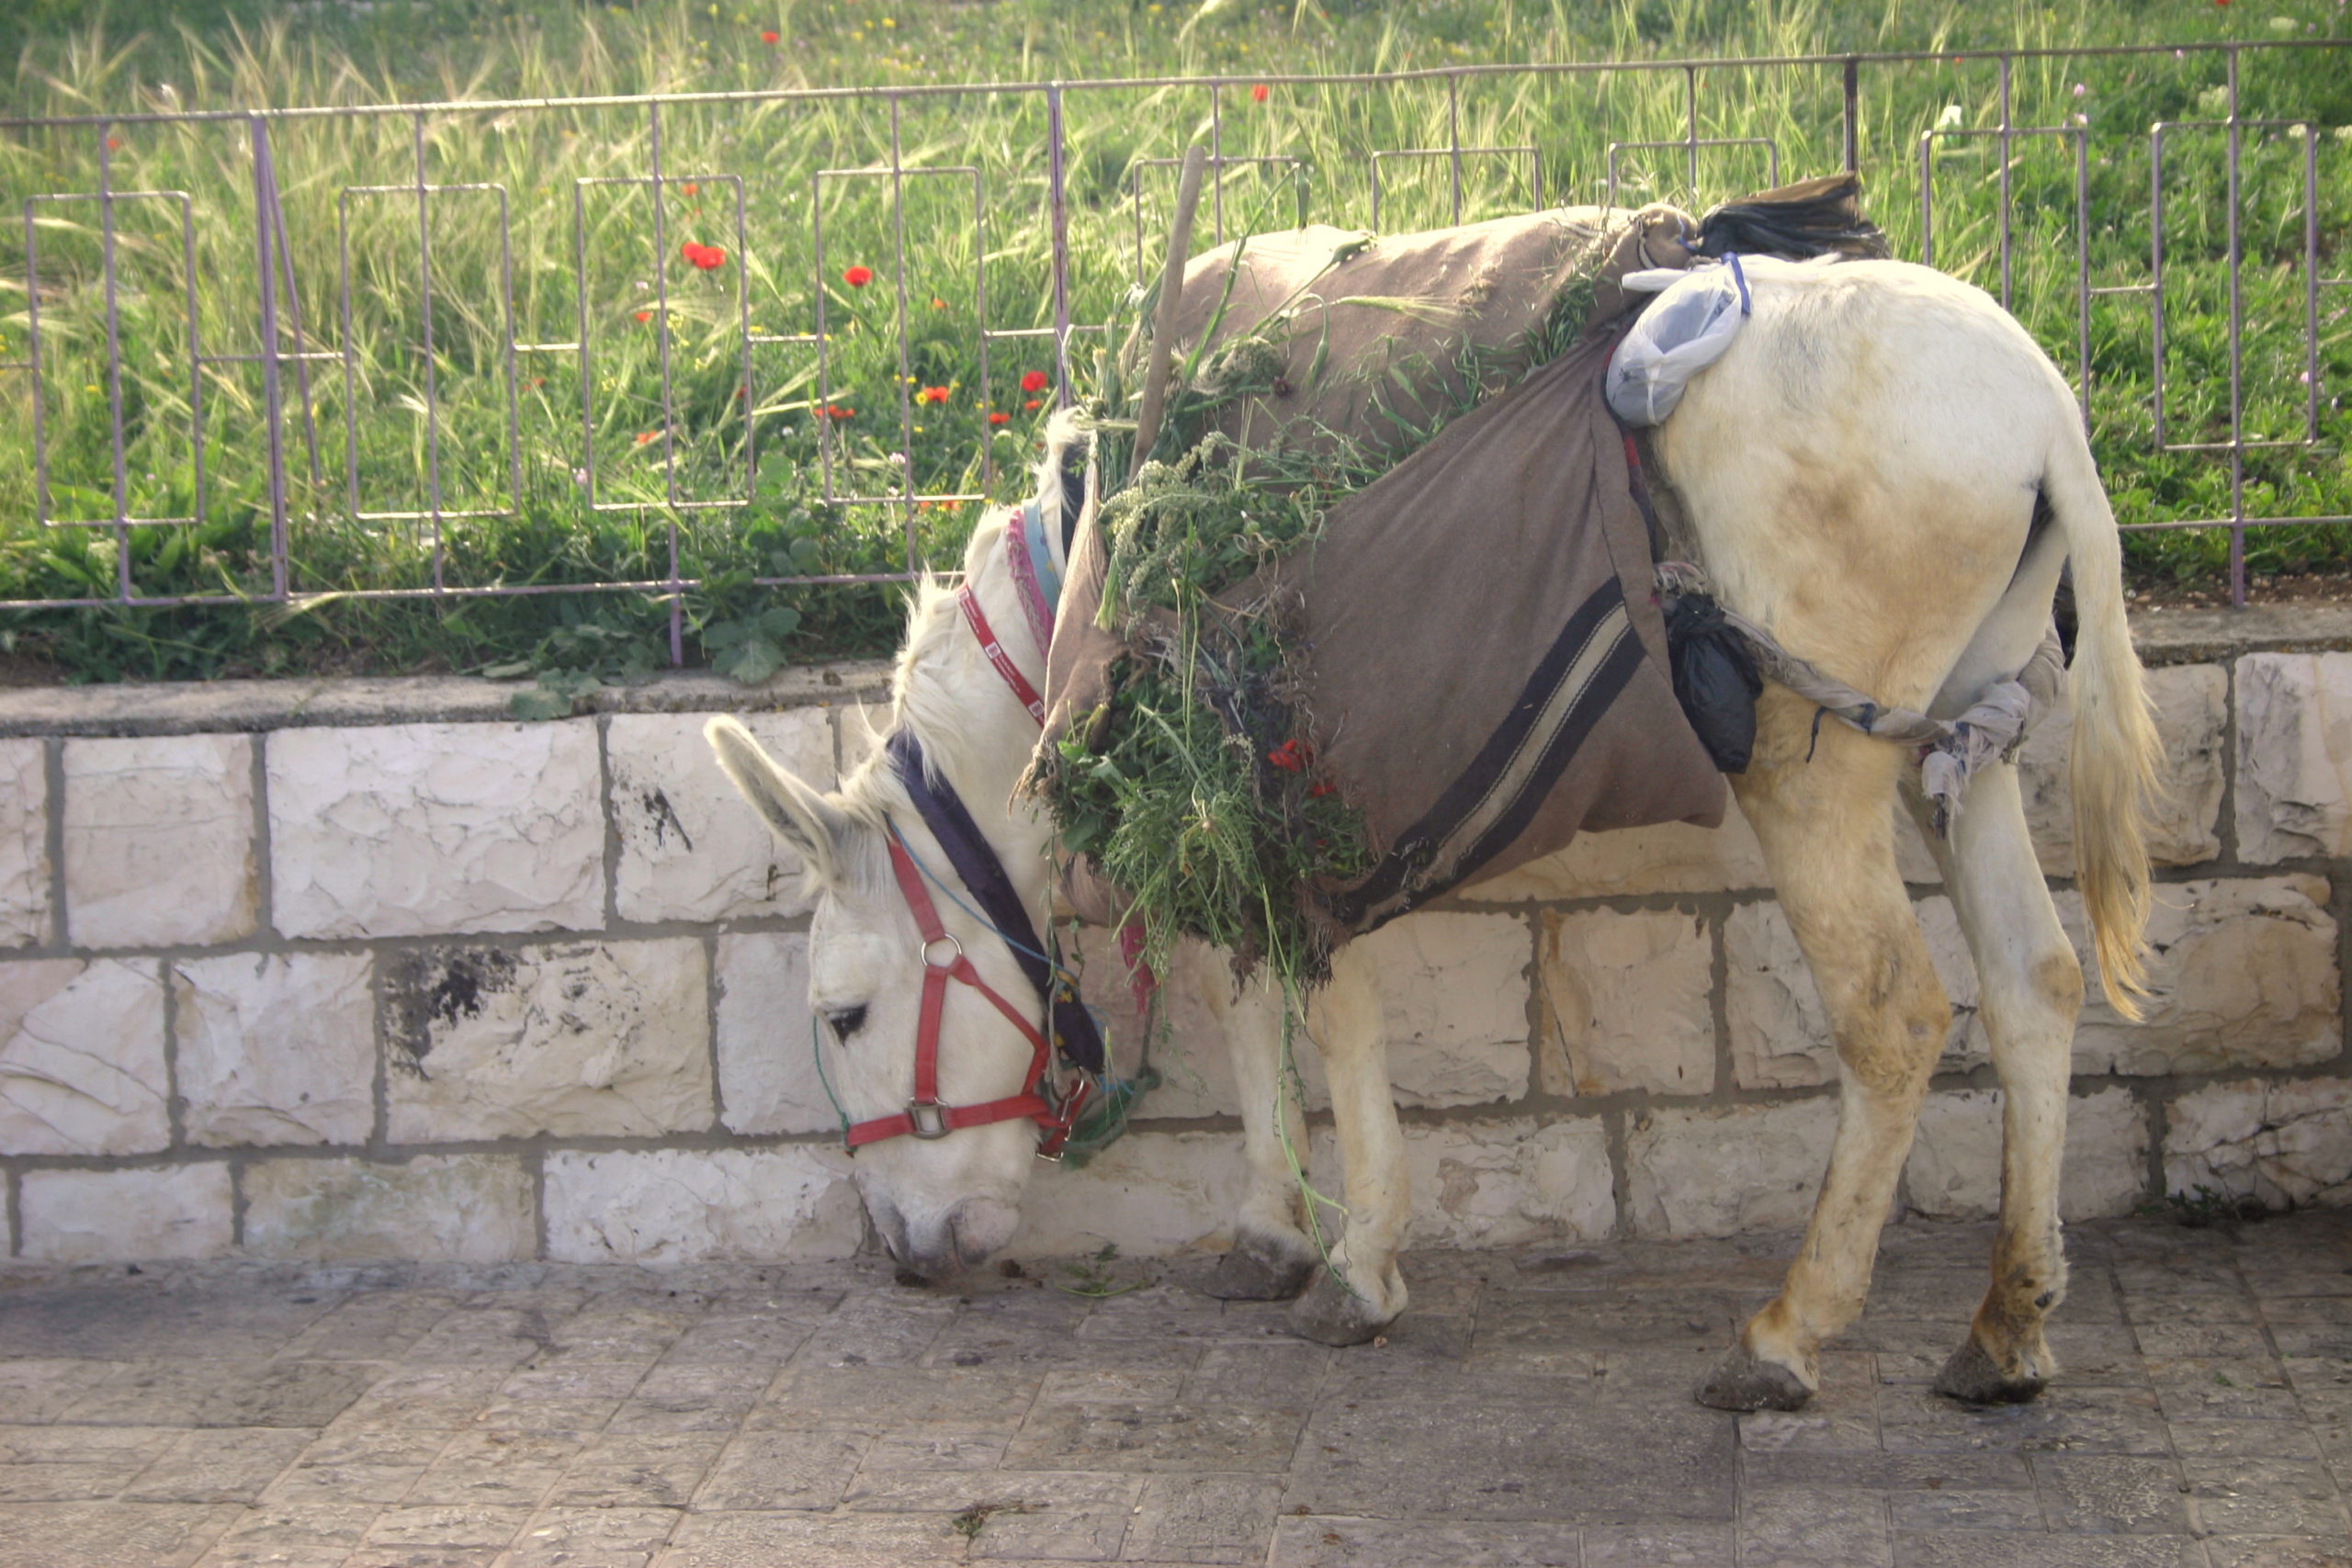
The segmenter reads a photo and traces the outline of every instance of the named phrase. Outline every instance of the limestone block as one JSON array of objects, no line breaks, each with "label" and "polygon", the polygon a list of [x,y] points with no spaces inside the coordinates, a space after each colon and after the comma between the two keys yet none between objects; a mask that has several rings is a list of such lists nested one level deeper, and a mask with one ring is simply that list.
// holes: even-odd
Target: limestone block
[{"label": "limestone block", "polygon": [[[2187,866],[2219,855],[2218,818],[2222,796],[2228,676],[2219,665],[2180,665],[2148,670],[2147,683],[2165,751],[2159,775],[2166,788],[2155,804],[2146,840],[2151,859],[2157,864]],[[2020,786],[2037,854],[2046,874],[2075,876],[2073,807],[2068,777],[2073,716],[2071,703],[2062,701],[2028,739],[2019,754]]]},{"label": "limestone block", "polygon": [[[1905,1174],[1910,1208],[1940,1218],[1982,1219],[1997,1214],[2001,1190],[2002,1092],[1996,1089],[1970,1089],[1930,1095],[1923,1108]],[[2068,1100],[2060,1201],[2062,1218],[2078,1220],[2129,1213],[2144,1198],[2149,1139],[2145,1114],[2128,1089],[2115,1087]]]},{"label": "limestone block", "polygon": [[693,937],[639,942],[582,942],[503,950],[467,947],[413,950],[388,956],[383,985],[387,1005],[389,1136],[395,1144],[546,1135],[642,1135],[711,1129],[714,1120],[704,947]]},{"label": "limestone block", "polygon": [[45,744],[38,739],[0,739],[0,948],[40,944],[51,940],[54,919],[51,899],[52,869],[48,848],[49,795],[45,764]]},{"label": "limestone block", "polygon": [[1023,1223],[1007,1252],[1021,1258],[1058,1257],[1098,1250],[1108,1241],[1131,1257],[1227,1247],[1248,1178],[1239,1134],[1144,1131],[1132,1133],[1094,1156],[1081,1168],[1038,1166],[1022,1204]]},{"label": "limestone block", "polygon": [[120,739],[73,739],[64,743],[63,846],[67,928],[73,943],[89,948],[232,942],[253,933],[258,915],[258,881],[254,842],[252,739],[243,735],[195,735]]},{"label": "limestone block", "polygon": [[722,1123],[729,1131],[749,1134],[836,1132],[840,1124],[816,1070],[812,1055],[812,1019],[808,1005],[808,936],[805,932],[737,932],[718,938],[714,980],[716,1040]]},{"label": "limestone block", "polygon": [[2254,1080],[2214,1084],[2178,1097],[2171,1103],[2164,1148],[2164,1179],[2166,1191],[2185,1195],[2201,1187],[2224,1197],[2255,1197],[2269,1207],[2352,1203],[2352,1080],[2329,1078],[2275,1082]]},{"label": "limestone block", "polygon": [[35,1261],[69,1264],[218,1258],[232,1247],[232,1182],[226,1162],[209,1162],[187,1166],[113,1170],[30,1170],[22,1177],[23,1257]]},{"label": "limestone block", "polygon": [[177,1080],[188,1139],[200,1145],[350,1144],[365,1143],[372,1129],[376,1052],[370,958],[365,954],[298,953],[283,955],[241,954],[182,961],[173,966],[177,1042]]},{"label": "limestone block", "polygon": [[1391,1075],[1401,1105],[1452,1106],[1516,1099],[1524,1095],[1529,1080],[1527,930],[1516,917],[1487,914],[1425,912],[1392,923],[1361,941],[1367,970],[1379,977]]},{"label": "limestone block", "polygon": [[2241,658],[2236,664],[2237,739],[2235,807],[2239,859],[2248,863],[2263,864],[2312,856],[2340,857],[2352,849],[2352,653],[2256,653]]},{"label": "limestone block", "polygon": [[537,1245],[530,1176],[516,1156],[473,1154],[414,1156],[402,1162],[290,1158],[258,1161],[245,1168],[244,1249],[258,1257],[322,1260],[401,1259],[420,1261],[487,1263],[532,1258]]},{"label": "limestone block", "polygon": [[1675,1095],[1702,1094],[1715,1088],[1715,1040],[1711,983],[1713,947],[1705,919],[1675,911],[1617,912],[1606,909],[1575,913],[1543,912],[1539,952],[1539,1057],[1543,1089],[1556,1095],[1599,1095],[1631,1089]]},{"label": "limestone block", "polygon": [[[615,715],[606,735],[613,817],[620,845],[616,874],[616,910],[621,919],[634,921],[708,920],[796,913],[803,908],[801,858],[779,842],[723,774],[701,732],[707,715]],[[833,746],[829,709],[805,707],[741,716],[762,746],[784,767],[822,790],[834,785]]]},{"label": "limestone block", "polygon": [[163,1149],[170,1143],[162,983],[156,964],[111,960],[54,959],[0,964],[0,1154],[128,1155]]},{"label": "limestone block", "polygon": [[287,936],[328,938],[602,928],[605,850],[598,750],[593,720],[531,724],[427,724],[285,730],[271,736],[267,755],[275,921]]},{"label": "limestone block", "polygon": [[548,1156],[545,1175],[548,1257],[554,1261],[664,1267],[699,1261],[765,1262],[789,1258],[848,1257],[864,1237],[864,1221],[846,1157],[836,1151],[787,1145],[769,1150],[662,1150],[640,1153],[560,1153]]},{"label": "limestone block", "polygon": [[2312,1064],[2333,1058],[2342,1047],[2336,924],[2326,909],[2328,884],[2314,875],[2291,875],[2257,880],[2211,880],[2158,886],[2147,931],[2151,995],[2143,1004],[2144,1022],[2127,1024],[2109,1007],[2098,987],[2078,895],[2059,897],[2062,920],[2082,956],[2086,978],[2086,1003],[2074,1050],[2076,1073],[2163,1074]]},{"label": "limestone block", "polygon": [[[1727,1010],[1735,1079],[1741,1088],[1792,1088],[1836,1081],[1836,1056],[1826,1014],[1787,918],[1776,902],[1740,906],[1726,921]],[[1914,905],[1930,958],[1954,1011],[1939,1070],[1963,1070],[1987,1059],[1982,1031],[1976,1021],[1978,982],[1950,899],[1935,896]]]},{"label": "limestone block", "polygon": [[1770,886],[1759,843],[1734,804],[1727,802],[1723,826],[1713,830],[1679,823],[1580,835],[1565,850],[1467,889],[1464,897],[1473,902],[1539,901],[1661,893],[1691,893]]},{"label": "limestone block", "polygon": [[1615,1226],[1614,1188],[1603,1124],[1598,1118],[1573,1118],[1542,1125],[1529,1119],[1408,1126],[1405,1130],[1406,1156],[1413,1200],[1412,1242],[1417,1245],[1453,1247],[1506,1247],[1566,1237],[1592,1240],[1607,1237]]},{"label": "limestone block", "polygon": [[1826,1163],[1838,1111],[1835,1099],[1817,1098],[1780,1104],[1656,1111],[1642,1117],[1629,1133],[1626,1158],[1633,1231],[1641,1236],[1677,1239],[1801,1226],[1808,1216]]}]

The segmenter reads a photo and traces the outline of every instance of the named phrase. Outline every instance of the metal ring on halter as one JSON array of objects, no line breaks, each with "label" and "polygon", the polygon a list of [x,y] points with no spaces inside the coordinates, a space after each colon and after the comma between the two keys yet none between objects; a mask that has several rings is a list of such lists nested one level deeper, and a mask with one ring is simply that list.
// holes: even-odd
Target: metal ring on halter
[{"label": "metal ring on halter", "polygon": [[[964,950],[958,938],[948,932],[922,942],[917,949],[919,957],[926,968],[944,970],[951,969],[964,957]],[[931,949],[943,942],[953,948],[953,956],[944,964],[933,964],[930,957]]]}]

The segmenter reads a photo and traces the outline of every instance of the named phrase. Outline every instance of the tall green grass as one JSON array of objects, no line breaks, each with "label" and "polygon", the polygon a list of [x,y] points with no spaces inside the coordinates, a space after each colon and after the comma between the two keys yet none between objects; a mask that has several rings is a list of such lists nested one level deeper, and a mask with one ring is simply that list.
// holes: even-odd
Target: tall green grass
[{"label": "tall green grass", "polygon": [[[267,20],[229,0],[190,20],[159,3],[81,21],[57,0],[17,15],[11,113],[54,116],[453,101],[431,113],[278,118],[268,125],[302,337],[281,314],[278,348],[331,355],[284,367],[289,566],[299,606],[11,612],[0,637],[82,678],[533,664],[626,673],[667,658],[668,601],[654,592],[423,603],[354,596],[413,588],[702,580],[684,599],[688,650],[732,664],[885,648],[896,630],[893,590],[757,581],[878,574],[955,558],[978,498],[1017,491],[1041,412],[1022,378],[1053,367],[1045,337],[1053,319],[1043,94],[890,95],[878,88],[1064,78],[1073,319],[1100,323],[1159,242],[1183,146],[1214,132],[1229,159],[1204,211],[1208,228],[1370,222],[1374,150],[1501,147],[1461,160],[1464,221],[1565,200],[1705,204],[1766,183],[1772,165],[1756,146],[1660,150],[1606,150],[1684,134],[1683,73],[1513,73],[1351,85],[1282,83],[1310,73],[1921,49],[1939,59],[1862,68],[1860,138],[1871,209],[1902,255],[1921,254],[1921,137],[1928,141],[1936,265],[2000,290],[2000,166],[1998,66],[1966,49],[2322,37],[2339,26],[2333,5],[1913,6],[1850,0],[1315,4],[942,6],[878,0],[621,7],[418,4]],[[197,520],[128,530],[134,591],[259,601],[272,592],[251,128],[245,121],[133,120],[0,131],[0,364],[24,360],[31,329],[22,199],[111,187],[187,195],[115,203],[119,392],[109,376],[99,209],[88,200],[36,204],[42,430],[51,525],[37,526],[31,378],[0,369],[0,600],[109,596],[120,580],[113,516],[117,399],[130,513]],[[2082,131],[2093,286],[2130,290],[2149,281],[2148,126],[2217,118],[2227,104],[2222,55],[2019,60],[2008,84],[2013,123]],[[2284,130],[2241,130],[2245,430],[2284,440],[2307,434],[2303,140]],[[2166,147],[2165,434],[2173,444],[2228,438],[2225,135],[2176,131]],[[2150,300],[2127,291],[2095,300],[2086,364],[2093,438],[2127,524],[2230,516],[2236,495],[2226,456],[2156,451]],[[2012,146],[2008,302],[2070,373],[2079,375],[2074,139],[2040,136]],[[1837,167],[1842,156],[1842,80],[1837,67],[1709,70],[1695,80],[1702,136],[1775,144],[1783,179]],[[2322,273],[2344,237],[2352,77],[2337,51],[2242,54],[2240,116],[2315,123]],[[2245,515],[2347,514],[2337,389],[2351,373],[2340,289],[2320,294],[2318,445],[2257,451],[2243,474]],[[1456,217],[1450,160],[1378,159],[1382,229],[1429,228]],[[653,118],[641,104],[474,107],[469,102],[851,87],[863,96],[665,104],[657,244]],[[2159,578],[2211,575],[2226,538],[2198,531],[2134,536],[2134,570]],[[2254,534],[2257,570],[2342,562],[2352,542],[2335,527]],[[188,361],[190,323],[207,355],[200,507]],[[1220,73],[1227,87],[1090,85],[1114,77]],[[423,238],[430,235],[432,354],[424,351]],[[686,243],[727,253],[710,270],[681,254]],[[354,516],[432,511],[436,473],[441,521]]]}]

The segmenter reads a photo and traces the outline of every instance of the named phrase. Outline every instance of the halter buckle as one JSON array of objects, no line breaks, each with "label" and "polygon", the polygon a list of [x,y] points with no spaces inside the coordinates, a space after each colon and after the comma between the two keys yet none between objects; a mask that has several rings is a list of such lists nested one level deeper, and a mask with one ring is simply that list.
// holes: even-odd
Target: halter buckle
[{"label": "halter buckle", "polygon": [[947,1136],[951,1130],[946,1122],[946,1107],[937,1100],[910,1100],[905,1109],[910,1124],[910,1134],[919,1140],[934,1141]]}]

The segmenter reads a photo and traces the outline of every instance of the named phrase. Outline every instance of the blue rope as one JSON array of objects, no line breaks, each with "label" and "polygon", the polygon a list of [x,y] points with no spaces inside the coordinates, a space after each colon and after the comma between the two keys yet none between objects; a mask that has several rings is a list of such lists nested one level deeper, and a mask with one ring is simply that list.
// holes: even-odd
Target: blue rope
[{"label": "blue rope", "polygon": [[831,1088],[822,1062],[820,1025],[813,1010],[810,1015],[810,1026],[812,1058],[821,1085],[841,1122],[843,1138],[846,1145],[852,1124],[845,1110]]}]

